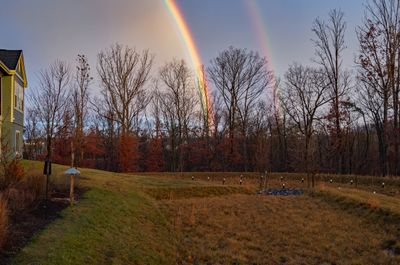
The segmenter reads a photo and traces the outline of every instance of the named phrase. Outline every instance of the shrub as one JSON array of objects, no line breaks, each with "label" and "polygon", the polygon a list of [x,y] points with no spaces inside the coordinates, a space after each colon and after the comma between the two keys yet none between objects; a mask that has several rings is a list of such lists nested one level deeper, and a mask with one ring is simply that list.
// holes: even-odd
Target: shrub
[{"label": "shrub", "polygon": [[0,193],[0,248],[3,246],[6,240],[6,237],[8,225],[8,219],[7,202],[5,198]]}]

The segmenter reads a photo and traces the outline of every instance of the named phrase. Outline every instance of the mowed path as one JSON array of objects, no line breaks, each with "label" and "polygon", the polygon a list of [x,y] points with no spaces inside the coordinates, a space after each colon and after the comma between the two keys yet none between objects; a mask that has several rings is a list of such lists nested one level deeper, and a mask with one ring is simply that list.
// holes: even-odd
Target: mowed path
[{"label": "mowed path", "polygon": [[[14,260],[10,264],[195,264],[375,264],[400,264],[400,259],[389,247],[397,246],[399,239],[398,227],[393,224],[383,225],[375,220],[344,209],[336,201],[330,202],[319,196],[315,197],[306,194],[298,197],[278,197],[253,195],[251,190],[237,186],[225,186],[215,183],[168,178],[161,176],[146,176],[110,173],[96,170],[83,169],[79,186],[89,189],[76,206],[63,211],[60,218],[36,235]],[[66,167],[57,167],[61,172]]]}]

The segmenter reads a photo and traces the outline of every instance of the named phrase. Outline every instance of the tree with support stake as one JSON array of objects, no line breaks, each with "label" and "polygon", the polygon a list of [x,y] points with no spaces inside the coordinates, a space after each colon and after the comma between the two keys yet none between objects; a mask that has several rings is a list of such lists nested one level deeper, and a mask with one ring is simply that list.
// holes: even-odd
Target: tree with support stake
[{"label": "tree with support stake", "polygon": [[74,182],[75,176],[76,176],[80,175],[80,171],[79,171],[75,168],[70,168],[64,172],[64,175],[69,175],[70,177],[70,206],[72,207],[74,204]]}]

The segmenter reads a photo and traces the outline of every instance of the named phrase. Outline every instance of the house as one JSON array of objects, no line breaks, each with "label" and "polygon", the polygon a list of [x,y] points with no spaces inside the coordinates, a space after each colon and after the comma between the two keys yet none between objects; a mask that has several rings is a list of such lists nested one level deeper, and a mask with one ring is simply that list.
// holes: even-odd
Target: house
[{"label": "house", "polygon": [[21,50],[10,50],[0,49],[0,129],[1,148],[11,154],[18,156],[22,154],[24,119],[24,91],[27,86],[26,72],[25,71],[23,53]]}]

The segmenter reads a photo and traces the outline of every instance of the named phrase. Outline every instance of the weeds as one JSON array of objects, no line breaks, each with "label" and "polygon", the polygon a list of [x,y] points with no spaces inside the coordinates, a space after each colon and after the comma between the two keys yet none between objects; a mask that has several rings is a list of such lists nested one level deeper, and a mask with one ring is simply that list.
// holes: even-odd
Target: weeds
[{"label": "weeds", "polygon": [[0,248],[3,247],[4,244],[6,240],[7,231],[8,227],[8,219],[7,202],[5,198],[0,193]]},{"label": "weeds", "polygon": [[199,186],[195,187],[170,188],[150,188],[144,189],[145,192],[154,198],[158,200],[170,200],[186,198],[198,197],[223,196],[234,194],[253,194],[256,192],[247,187],[239,186],[241,187],[223,186]]},{"label": "weeds", "polygon": [[[297,197],[270,197],[242,195],[238,194],[221,197],[195,198],[159,201],[165,213],[175,225],[174,233],[178,238],[177,251],[177,264],[329,264],[394,264],[400,262],[400,258],[397,254],[398,248],[398,242],[386,241],[393,239],[394,226],[384,228],[373,220],[362,218],[331,205],[316,197],[305,196]],[[389,257],[386,252],[394,253]],[[364,254],[356,255],[357,251]]]},{"label": "weeds", "polygon": [[19,160],[15,159],[8,161],[2,161],[1,164],[2,167],[0,177],[0,190],[4,190],[5,189],[9,186],[22,181],[23,180],[25,175],[24,168],[20,162]]}]

